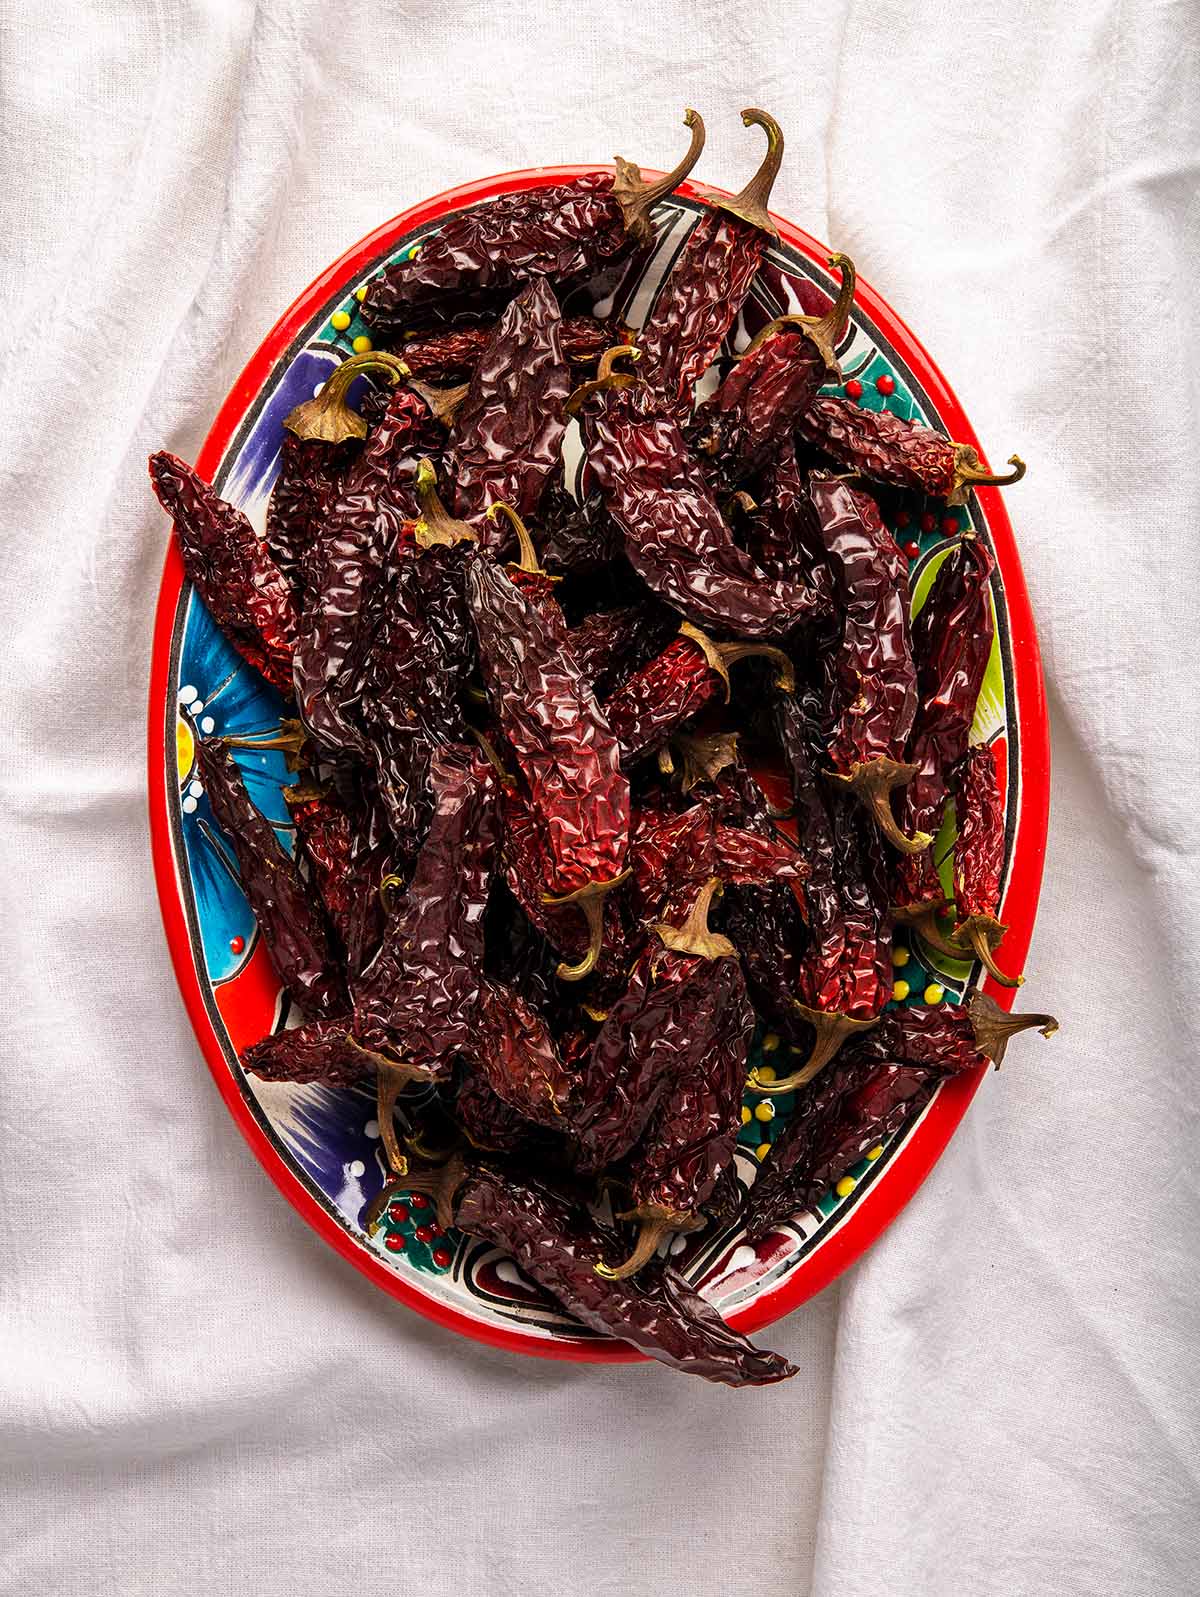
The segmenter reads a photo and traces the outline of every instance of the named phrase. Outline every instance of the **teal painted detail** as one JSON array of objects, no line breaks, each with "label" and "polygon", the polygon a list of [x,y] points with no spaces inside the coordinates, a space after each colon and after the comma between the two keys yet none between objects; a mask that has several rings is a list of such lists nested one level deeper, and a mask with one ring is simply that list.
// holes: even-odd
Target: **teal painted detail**
[{"label": "teal painted detail", "polygon": [[[415,1268],[433,1274],[445,1274],[449,1269],[462,1236],[456,1231],[445,1232],[438,1226],[432,1202],[427,1196],[400,1188],[392,1198],[379,1221],[374,1240],[382,1252],[396,1259],[403,1259]],[[442,1263],[434,1256],[440,1253],[445,1254]]]}]

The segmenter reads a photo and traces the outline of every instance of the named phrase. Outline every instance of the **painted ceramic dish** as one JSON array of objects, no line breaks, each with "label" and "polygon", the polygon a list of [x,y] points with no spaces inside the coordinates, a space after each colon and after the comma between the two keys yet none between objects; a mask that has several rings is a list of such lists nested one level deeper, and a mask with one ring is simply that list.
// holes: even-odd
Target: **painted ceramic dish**
[{"label": "painted ceramic dish", "polygon": [[[637,1360],[634,1350],[585,1330],[558,1310],[496,1249],[438,1229],[427,1201],[416,1195],[392,1204],[376,1234],[367,1235],[359,1216],[385,1180],[373,1094],[259,1081],[240,1070],[237,1052],[273,1029],[282,999],[226,844],[213,821],[193,760],[196,738],[210,734],[261,734],[279,723],[283,702],[230,648],[188,584],[173,545],[167,557],[154,640],[149,736],[152,844],[166,931],[186,1004],[215,1080],[237,1124],[281,1191],[319,1233],[381,1288],[428,1317],[469,1336],[528,1354],[584,1360]],[[282,421],[366,335],[356,294],[387,262],[411,250],[451,212],[507,192],[563,182],[584,168],[541,168],[486,180],[432,199],[390,222],[331,266],[290,308],[267,337],[226,399],[196,465],[260,530],[279,461]],[[990,741],[1006,792],[1005,954],[1017,966],[1028,948],[1042,867],[1048,795],[1048,741],[1038,647],[1010,524],[997,491],[983,488],[957,511],[938,504],[897,534],[911,558],[914,609],[921,605],[951,536],[967,525],[994,550],[996,640],[976,715],[974,737]],[[817,1206],[749,1246],[735,1229],[676,1238],[676,1262],[733,1325],[746,1332],[768,1325],[829,1282],[875,1239],[923,1180],[957,1125],[980,1082],[978,1073],[945,1082],[920,1119],[845,1177]],[[839,348],[845,391],[864,405],[915,417],[965,443],[978,442],[953,395],[919,342],[861,279],[851,324]],[[824,246],[780,220],[780,242],[770,250],[732,343],[740,348],[764,322],[784,312],[822,310],[834,290]],[[586,306],[638,325],[703,203],[687,184],[656,210],[657,248],[598,305]],[[918,946],[897,969],[896,1002],[921,1002],[932,985],[955,1003],[980,979],[980,967],[933,960]],[[764,1150],[786,1121],[791,1099],[747,1096],[738,1176],[748,1185]],[[290,828],[281,789],[291,780],[280,754],[268,751],[241,762],[250,795],[288,841]],[[750,1063],[787,1069],[767,1037],[756,1040]],[[933,845],[948,881],[952,821]],[[567,442],[568,468],[579,454],[574,426]]]}]

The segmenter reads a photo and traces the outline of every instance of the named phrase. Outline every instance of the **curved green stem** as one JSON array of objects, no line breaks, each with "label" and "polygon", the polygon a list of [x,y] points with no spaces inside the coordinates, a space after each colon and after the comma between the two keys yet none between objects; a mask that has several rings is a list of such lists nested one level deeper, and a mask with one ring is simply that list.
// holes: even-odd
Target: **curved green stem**
[{"label": "curved green stem", "polygon": [[530,575],[546,577],[548,581],[557,581],[562,579],[549,577],[539,564],[535,547],[524,521],[512,505],[504,501],[495,501],[487,507],[486,520],[494,523],[500,514],[509,522],[517,540],[520,559],[515,563],[516,569]]},{"label": "curved green stem", "polygon": [[977,451],[970,445],[956,444],[953,484],[946,503],[952,506],[965,504],[972,487],[1005,487],[1020,481],[1026,474],[1027,469],[1023,460],[1017,455],[1010,457],[1008,463],[1014,469],[1006,475],[993,474],[981,465]]},{"label": "curved green stem", "polygon": [[613,193],[621,208],[628,234],[638,243],[648,243],[653,235],[649,213],[658,202],[675,191],[695,167],[705,143],[705,125],[699,113],[689,107],[684,114],[683,122],[692,132],[688,151],[673,170],[651,183],[644,182],[639,166],[619,156],[614,157],[616,172],[613,184]]},{"label": "curved green stem", "polygon": [[919,831],[908,837],[900,829],[891,810],[890,797],[892,790],[909,782],[916,773],[917,765],[899,763],[883,756],[859,763],[855,761],[848,774],[830,771],[826,773],[828,779],[848,788],[873,817],[881,833],[903,854],[922,853],[932,841],[932,835]]},{"label": "curved green stem", "polygon": [[583,980],[595,969],[603,943],[604,902],[608,893],[629,879],[631,872],[627,870],[617,876],[604,882],[591,882],[568,894],[560,896],[543,895],[543,903],[553,907],[572,905],[578,907],[584,916],[588,932],[588,946],[582,959],[574,966],[563,962],[557,967],[556,974],[560,980],[571,982]]},{"label": "curved green stem", "polygon": [[729,939],[709,929],[708,914],[713,901],[721,895],[724,887],[719,877],[710,877],[701,889],[692,908],[681,927],[676,928],[664,922],[655,923],[652,929],[666,947],[675,952],[706,959],[714,959],[736,955],[736,948]]},{"label": "curved green stem", "polygon": [[415,482],[422,515],[416,526],[415,538],[418,546],[424,549],[437,545],[452,546],[461,542],[477,542],[477,536],[467,523],[450,516],[437,491],[435,470],[430,459],[423,458],[419,461]]},{"label": "curved green stem", "polygon": [[[631,1253],[621,1264],[614,1267],[602,1262],[594,1266],[595,1273],[608,1280],[615,1281],[627,1279],[637,1274],[655,1255],[663,1239],[678,1227],[675,1222],[675,1217],[656,1215],[641,1220],[636,1241]],[[682,1220],[691,1216],[680,1216]]]},{"label": "curved green stem", "polygon": [[778,230],[767,208],[772,189],[781,165],[784,148],[784,137],[778,123],[768,113],[756,108],[748,108],[741,113],[744,126],[759,126],[767,133],[767,150],[760,168],[739,194],[728,200],[720,199],[712,201],[714,207],[733,215],[777,238]]},{"label": "curved green stem", "polygon": [[[1008,928],[991,915],[975,915],[956,925],[952,934],[955,942],[960,945],[966,945],[994,979],[1002,985],[1015,988],[1024,984],[1024,975],[1009,976],[995,964],[994,953]],[[965,952],[958,957],[965,957]]]},{"label": "curved green stem", "polygon": [[394,384],[412,375],[406,363],[385,352],[372,351],[350,357],[338,366],[324,384],[319,394],[295,407],[284,419],[283,426],[300,438],[335,443],[351,438],[365,438],[368,431],[366,420],[349,406],[346,396],[351,385],[360,376],[373,372],[387,375]]},{"label": "curved green stem", "polygon": [[793,999],[793,1005],[799,1015],[813,1027],[815,1034],[814,1045],[803,1067],[790,1075],[765,1082],[752,1070],[749,1079],[751,1090],[770,1096],[791,1092],[812,1081],[834,1057],[849,1036],[869,1029],[878,1023],[879,1016],[863,1019],[855,1019],[843,1013],[815,1010]]},{"label": "curved green stem", "polygon": [[622,344],[611,347],[602,354],[598,363],[597,377],[582,384],[570,395],[564,408],[568,416],[576,417],[584,404],[594,395],[628,387],[636,380],[634,374],[614,371],[616,360],[626,358],[635,362],[641,358],[641,350],[632,344]]},{"label": "curved green stem", "polygon": [[837,296],[827,312],[820,316],[794,313],[775,318],[762,328],[738,359],[745,360],[777,333],[790,329],[798,329],[814,344],[824,362],[830,380],[841,381],[841,369],[836,354],[836,344],[844,329],[852,307],[856,284],[856,271],[853,261],[844,254],[836,253],[829,257],[829,265],[840,269],[841,280]]},{"label": "curved green stem", "polygon": [[1048,1039],[1060,1029],[1057,1019],[1051,1015],[1030,1013],[1012,1014],[1006,1012],[987,994],[977,991],[969,1001],[968,1010],[977,1047],[999,1068],[1004,1057],[1008,1043],[1014,1035],[1024,1030],[1036,1028]]}]

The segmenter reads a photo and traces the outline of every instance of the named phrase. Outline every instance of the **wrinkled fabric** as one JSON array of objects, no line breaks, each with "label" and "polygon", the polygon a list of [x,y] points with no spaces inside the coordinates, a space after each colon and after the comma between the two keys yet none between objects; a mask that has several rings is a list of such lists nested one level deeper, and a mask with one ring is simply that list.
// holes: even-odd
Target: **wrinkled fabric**
[{"label": "wrinkled fabric", "polygon": [[[0,1593],[304,1596],[371,1584],[410,1597],[674,1597],[678,1594],[923,1597],[1192,1597],[1200,1560],[1196,1128],[1198,1029],[1197,695],[1192,682],[1200,566],[1194,263],[1200,246],[1196,8],[1176,1],[820,0],[806,6],[673,0],[319,6],[315,0],[114,0],[33,8],[0,8],[0,116],[11,177],[0,191],[1,455],[0,924]],[[1017,449],[1031,470],[1008,496],[1045,652],[1055,757],[1047,881],[1021,1002],[1059,1014],[1060,1036],[1014,1044],[934,1173],[879,1244],[834,1288],[759,1338],[801,1366],[796,1379],[757,1391],[712,1390],[660,1368],[537,1362],[465,1342],[391,1302],[318,1239],[263,1175],[219,1100],[178,999],[160,928],[145,828],[144,726],[151,621],[167,529],[146,485],[145,457],[161,446],[192,460],[225,392],[278,313],[344,248],[412,201],[481,175],[533,164],[630,158],[662,170],[678,156],[684,105],[702,110],[710,136],[696,179],[739,189],[763,150],[737,112],[764,104],[788,132],[775,208],[853,259],[937,356],[995,463]]]}]

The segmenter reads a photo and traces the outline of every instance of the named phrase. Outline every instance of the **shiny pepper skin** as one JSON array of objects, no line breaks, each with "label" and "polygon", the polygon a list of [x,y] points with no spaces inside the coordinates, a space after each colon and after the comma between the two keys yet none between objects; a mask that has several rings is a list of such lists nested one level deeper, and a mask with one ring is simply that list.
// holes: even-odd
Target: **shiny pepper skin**
[{"label": "shiny pepper skin", "polygon": [[814,615],[814,595],[804,587],[769,579],[735,543],[705,480],[703,470],[692,457],[677,423],[659,409],[649,385],[641,383],[594,394],[583,404],[580,414],[590,473],[622,531],[626,557],[653,593],[705,630],[753,638],[778,637]]},{"label": "shiny pepper skin", "polygon": [[959,923],[974,917],[994,917],[999,903],[1005,846],[1004,805],[991,748],[986,744],[975,744],[969,749],[956,770],[953,783],[957,824],[957,835],[954,850],[955,904]]},{"label": "shiny pepper skin", "polygon": [[398,388],[392,393],[384,416],[344,480],[311,551],[305,575],[309,601],[298,632],[294,672],[296,696],[305,725],[324,748],[363,751],[362,735],[354,726],[348,703],[379,616],[379,604],[389,588],[407,531],[419,513],[412,487],[417,459],[430,440],[431,417],[425,403],[414,393]]},{"label": "shiny pepper skin", "polygon": [[773,457],[781,438],[789,436],[795,417],[803,412],[828,376],[825,357],[800,330],[783,327],[743,356],[709,399],[697,409],[688,432],[716,480],[726,487],[735,485]]},{"label": "shiny pepper skin", "polygon": [[591,691],[570,654],[563,620],[532,605],[488,554],[478,552],[468,561],[467,596],[478,639],[481,670],[503,731],[522,770],[544,832],[548,876],[544,891],[561,896],[593,884],[611,881],[624,869],[630,814],[629,784],[620,769],[620,750]]},{"label": "shiny pepper skin", "polygon": [[344,1011],[348,1000],[322,913],[292,857],[282,848],[273,826],[251,803],[239,770],[228,746],[217,738],[197,744],[197,764],[213,816],[235,851],[244,891],[255,916],[279,978],[291,996],[307,1015],[327,1019]]},{"label": "shiny pepper skin", "polygon": [[350,816],[330,786],[305,783],[283,789],[289,815],[295,828],[300,851],[308,864],[310,877],[344,951],[352,935],[354,883],[352,866],[356,841]]},{"label": "shiny pepper skin", "polygon": [[348,468],[362,447],[357,438],[333,445],[321,439],[303,439],[285,431],[281,447],[280,470],[269,500],[264,537],[265,546],[291,587],[300,613],[307,605],[306,569],[309,554],[320,532],[321,520],[328,510]]},{"label": "shiny pepper skin", "polygon": [[[416,378],[439,386],[450,385],[469,379],[491,337],[495,323],[457,327],[406,343],[398,353]],[[587,316],[563,318],[561,326],[562,353],[570,365],[585,367],[594,365],[604,351],[622,340],[626,332],[616,321]]]},{"label": "shiny pepper skin", "polygon": [[288,581],[241,511],[221,499],[188,465],[164,450],[150,456],[150,480],[163,509],[173,518],[178,545],[188,577],[226,637],[242,656],[281,692],[290,695],[297,622],[296,608]]},{"label": "shiny pepper skin", "polygon": [[[906,758],[917,769],[897,801],[898,821],[903,831],[922,831],[935,835],[941,824],[951,776],[966,752],[975,708],[992,647],[994,627],[989,585],[995,562],[979,538],[962,539],[941,562],[923,607],[912,624],[912,652],[917,671],[918,706]],[[941,901],[943,893],[930,853],[901,857],[895,862],[895,901],[904,906]]]},{"label": "shiny pepper skin", "polygon": [[[456,415],[444,466],[456,484],[455,511],[462,518],[480,516],[496,500],[509,504],[523,518],[532,516],[538,505],[544,484],[559,461],[566,422],[564,407],[574,385],[562,349],[560,312],[554,292],[545,278],[536,278],[511,302],[498,322],[476,365],[466,396]],[[485,524],[480,532],[502,543],[502,525]]]},{"label": "shiny pepper skin", "polygon": [[726,1325],[717,1312],[672,1268],[656,1260],[633,1281],[609,1281],[596,1272],[596,1264],[617,1258],[621,1246],[610,1230],[595,1223],[590,1215],[544,1183],[478,1166],[468,1170],[451,1198],[450,1217],[458,1228],[511,1254],[521,1270],[584,1324],[604,1334],[620,1337],[646,1354],[681,1371],[729,1386],[761,1385],[794,1375],[794,1367],[779,1355],[758,1349]]}]

